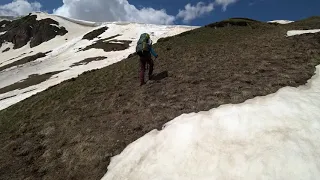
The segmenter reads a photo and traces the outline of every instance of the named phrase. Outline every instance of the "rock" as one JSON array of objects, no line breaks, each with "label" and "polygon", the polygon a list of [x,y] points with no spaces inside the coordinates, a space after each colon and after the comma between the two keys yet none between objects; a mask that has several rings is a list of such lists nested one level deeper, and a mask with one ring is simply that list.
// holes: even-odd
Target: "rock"
[{"label": "rock", "polygon": [[0,20],[0,32],[1,32],[5,31],[1,29],[4,29],[11,21],[6,20],[2,20],[1,22]]},{"label": "rock", "polygon": [[13,49],[17,49],[22,47],[26,45],[30,40],[30,46],[31,48],[39,45],[44,42],[48,41],[59,35],[64,36],[68,31],[63,27],[59,27],[51,25],[52,24],[59,25],[59,23],[49,18],[40,20],[36,20],[37,16],[35,15],[29,15],[19,19],[15,20],[9,23],[7,22],[5,27],[1,28],[1,31],[7,31],[6,33],[0,36],[0,44],[1,42],[0,48],[3,42],[11,42],[15,45]]}]

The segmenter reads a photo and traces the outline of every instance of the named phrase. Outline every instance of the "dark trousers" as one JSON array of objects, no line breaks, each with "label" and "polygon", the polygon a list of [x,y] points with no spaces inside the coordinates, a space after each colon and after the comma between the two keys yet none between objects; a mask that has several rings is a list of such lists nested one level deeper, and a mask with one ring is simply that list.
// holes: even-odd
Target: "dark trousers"
[{"label": "dark trousers", "polygon": [[148,55],[140,56],[140,85],[144,84],[145,83],[144,76],[145,76],[146,64],[150,65],[149,66],[149,70],[148,74],[149,78],[152,76],[154,65],[154,63],[152,59],[151,54],[146,54]]}]

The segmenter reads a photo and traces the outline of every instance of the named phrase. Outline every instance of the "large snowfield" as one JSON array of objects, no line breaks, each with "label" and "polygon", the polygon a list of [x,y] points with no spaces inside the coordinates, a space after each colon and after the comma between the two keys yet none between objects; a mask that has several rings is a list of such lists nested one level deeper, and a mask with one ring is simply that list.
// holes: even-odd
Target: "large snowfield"
[{"label": "large snowfield", "polygon": [[[266,179],[281,180],[286,179],[295,180],[318,179],[320,175],[320,81],[320,64],[316,71],[316,75],[305,85],[297,88],[286,87],[273,94],[248,100],[241,104],[231,105],[224,105],[206,112],[184,114],[167,123],[161,131],[153,130],[128,146],[120,155],[113,157],[106,173],[102,180],[162,180],[166,179],[187,180],[199,179],[204,180],[222,179],[235,180],[241,179],[246,180]],[[288,31],[289,36],[307,33],[312,31]],[[314,29],[313,33],[318,32]]]},{"label": "large snowfield", "polygon": [[[1,54],[0,67],[11,63],[28,56],[34,55],[40,52],[44,53],[53,50],[46,57],[40,58],[35,61],[0,71],[0,89],[10,85],[27,79],[30,75],[37,74],[41,75],[49,72],[64,71],[56,74],[49,79],[39,84],[22,89],[14,90],[0,95],[0,110],[4,109],[10,106],[61,82],[76,77],[86,71],[102,68],[127,58],[131,53],[135,52],[135,46],[140,34],[145,32],[150,33],[152,39],[154,43],[160,38],[171,36],[197,28],[196,26],[184,26],[143,24],[135,23],[121,23],[117,22],[101,23],[97,23],[71,19],[44,13],[34,13],[38,20],[49,18],[59,22],[59,26],[65,27],[69,32],[63,36],[58,36],[51,40],[33,48],[28,44],[21,48],[13,50],[13,43],[5,43],[0,49]],[[111,40],[128,40],[132,41],[129,48],[121,51],[106,52],[101,49],[92,49],[85,51],[79,51],[79,48],[84,48],[94,43],[98,38],[91,40],[81,39],[85,34],[106,25],[109,29],[99,36],[101,38],[107,38],[119,34],[121,35]],[[103,56],[108,57],[104,60],[91,62],[85,65],[74,66],[70,67],[73,64],[81,61],[85,59],[99,56]],[[5,52],[1,52],[9,47],[12,50]]]}]

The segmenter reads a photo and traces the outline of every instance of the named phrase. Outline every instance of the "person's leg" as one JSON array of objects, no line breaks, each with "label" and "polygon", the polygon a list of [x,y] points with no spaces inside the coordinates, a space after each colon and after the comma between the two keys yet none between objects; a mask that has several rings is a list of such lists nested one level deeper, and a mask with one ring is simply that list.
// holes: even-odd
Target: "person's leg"
[{"label": "person's leg", "polygon": [[153,60],[151,56],[152,55],[148,56],[147,62],[149,65],[149,70],[148,75],[149,79],[151,79],[153,74],[154,64]]},{"label": "person's leg", "polygon": [[144,57],[140,57],[140,85],[143,85],[145,83],[144,78],[145,74],[146,62],[146,58]]}]

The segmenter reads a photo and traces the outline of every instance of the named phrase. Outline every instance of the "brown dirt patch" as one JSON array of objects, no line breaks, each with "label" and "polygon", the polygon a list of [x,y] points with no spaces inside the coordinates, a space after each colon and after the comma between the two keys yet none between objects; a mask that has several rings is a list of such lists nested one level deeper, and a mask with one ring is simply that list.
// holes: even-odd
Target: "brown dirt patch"
[{"label": "brown dirt patch", "polygon": [[17,96],[15,95],[7,97],[3,98],[0,98],[0,101],[3,100],[11,98]]},{"label": "brown dirt patch", "polygon": [[[206,110],[230,103],[240,103],[248,99],[276,92],[280,88],[286,86],[298,86],[306,83],[309,78],[314,74],[315,65],[319,64],[320,44],[320,34],[311,34],[287,38],[285,37],[287,30],[291,30],[292,26],[277,26],[271,25],[264,28],[260,27],[255,29],[249,26],[231,26],[219,28],[203,28],[195,30],[182,36],[177,36],[156,44],[155,49],[160,56],[155,62],[155,73],[159,75],[157,80],[151,81],[144,86],[139,87],[138,71],[139,67],[138,58],[135,54],[127,59],[104,68],[85,73],[76,78],[69,80],[10,107],[4,111],[0,111],[0,139],[4,146],[0,150],[0,179],[99,179],[106,173],[111,157],[120,153],[126,146],[154,128],[161,129],[163,124],[184,113],[196,112]],[[309,28],[306,24],[303,28]]]},{"label": "brown dirt patch", "polygon": [[39,74],[35,74],[31,75],[26,79],[25,78],[22,82],[18,82],[8,86],[1,88],[0,89],[0,94],[1,94],[15,90],[19,89],[23,89],[26,88],[30,86],[36,85],[47,80],[52,76],[61,72],[64,72],[62,71],[54,71],[56,72],[52,72],[40,75]]},{"label": "brown dirt patch", "polygon": [[90,32],[85,35],[84,35],[82,39],[92,40],[97,37],[103,33],[107,30],[108,30],[108,27],[104,27],[97,29]]},{"label": "brown dirt patch", "polygon": [[9,51],[10,49],[11,48],[7,48],[2,51],[3,53]]},{"label": "brown dirt patch", "polygon": [[23,94],[34,91],[35,90],[37,89],[32,89],[27,91],[26,91],[21,94]]},{"label": "brown dirt patch", "polygon": [[[127,49],[132,41],[118,40],[112,40],[112,43],[110,39],[114,37],[119,36],[117,35],[112,37],[103,39],[97,41],[93,44],[88,46],[81,50],[84,51],[94,48],[95,49],[102,49],[106,52],[115,51],[119,51]],[[119,43],[113,43],[115,42],[121,42]]]},{"label": "brown dirt patch", "polygon": [[16,66],[22,65],[36,60],[40,58],[45,57],[47,53],[48,54],[50,52],[51,52],[50,50],[49,52],[43,53],[38,53],[34,55],[22,58],[22,59],[15,61],[14,62],[1,67],[0,66],[0,71],[2,71],[9,68]]},{"label": "brown dirt patch", "polygon": [[115,38],[119,36],[121,36],[121,34],[116,34],[118,35],[111,36],[100,40],[103,41],[107,41],[111,39]]},{"label": "brown dirt patch", "polygon": [[82,65],[85,65],[93,61],[98,61],[106,59],[108,57],[99,56],[98,57],[94,57],[85,59],[79,62],[75,63],[70,66],[71,67]]}]

